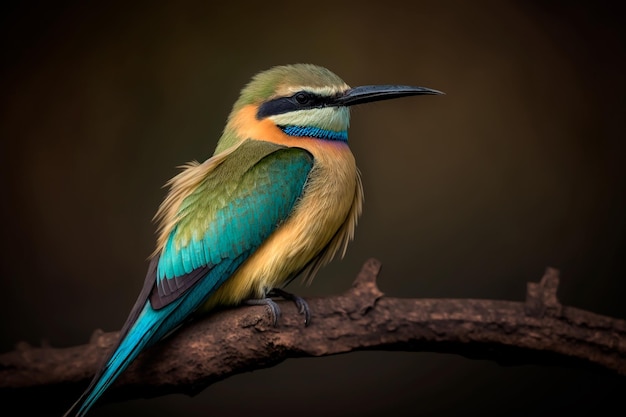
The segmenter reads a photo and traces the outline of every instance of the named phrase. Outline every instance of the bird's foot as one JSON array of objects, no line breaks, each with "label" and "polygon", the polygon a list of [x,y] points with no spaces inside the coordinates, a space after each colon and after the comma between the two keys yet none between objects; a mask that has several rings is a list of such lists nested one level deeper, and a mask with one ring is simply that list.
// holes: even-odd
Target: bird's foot
[{"label": "bird's foot", "polygon": [[308,304],[303,298],[278,288],[275,288],[270,291],[265,298],[253,299],[244,300],[244,303],[248,305],[263,305],[267,306],[270,314],[272,323],[274,327],[277,327],[278,321],[281,315],[281,310],[277,303],[270,297],[280,297],[284,299],[289,300],[295,303],[299,314],[304,315],[304,323],[307,327],[310,323],[310,310]]},{"label": "bird's foot", "polygon": [[270,313],[271,318],[273,326],[277,327],[278,322],[281,312],[280,308],[277,303],[267,296],[266,298],[252,299],[245,300],[244,303],[248,305],[263,305],[267,306]]},{"label": "bird's foot", "polygon": [[310,311],[309,307],[307,303],[303,298],[279,288],[273,288],[269,293],[270,296],[277,296],[295,303],[298,310],[298,313],[304,315],[304,323],[307,327],[310,323]]}]

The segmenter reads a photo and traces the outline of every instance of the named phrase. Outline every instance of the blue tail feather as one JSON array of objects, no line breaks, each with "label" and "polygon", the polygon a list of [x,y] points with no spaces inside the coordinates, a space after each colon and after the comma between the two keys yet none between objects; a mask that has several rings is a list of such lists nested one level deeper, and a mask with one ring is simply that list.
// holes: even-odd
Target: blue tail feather
[{"label": "blue tail feather", "polygon": [[99,376],[92,383],[81,397],[63,417],[78,416],[84,416],[103,393],[144,349],[157,341],[166,330],[163,326],[167,319],[180,303],[179,301],[171,304],[160,310],[153,310],[150,303],[146,302],[144,307],[137,319],[106,364]]},{"label": "blue tail feather", "polygon": [[203,301],[219,287],[222,283],[247,257],[249,253],[245,253],[232,259],[224,259],[210,271],[208,275],[182,297],[175,300],[163,307],[155,310],[149,301],[145,301],[143,307],[132,325],[122,332],[122,339],[102,370],[94,379],[85,392],[67,412],[63,417],[84,416],[105,391],[144,349],[162,339],[174,330],[194,311],[201,305]]}]

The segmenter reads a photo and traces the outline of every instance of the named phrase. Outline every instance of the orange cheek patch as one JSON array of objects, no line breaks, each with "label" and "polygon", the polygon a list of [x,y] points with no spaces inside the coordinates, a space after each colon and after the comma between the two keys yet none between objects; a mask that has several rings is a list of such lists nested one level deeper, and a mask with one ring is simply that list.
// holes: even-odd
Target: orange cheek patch
[{"label": "orange cheek patch", "polygon": [[273,122],[267,119],[259,120],[255,117],[259,106],[249,105],[241,109],[233,120],[233,124],[239,136],[243,138],[249,138],[287,145],[286,141],[287,137]]}]

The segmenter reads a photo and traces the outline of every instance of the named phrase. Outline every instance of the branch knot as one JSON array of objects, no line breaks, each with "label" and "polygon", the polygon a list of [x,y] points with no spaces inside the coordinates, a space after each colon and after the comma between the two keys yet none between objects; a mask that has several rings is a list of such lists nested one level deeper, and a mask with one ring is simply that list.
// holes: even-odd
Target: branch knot
[{"label": "branch knot", "polygon": [[525,306],[525,313],[529,316],[539,318],[546,316],[555,317],[561,316],[562,312],[562,306],[558,300],[557,296],[557,292],[559,284],[559,271],[554,268],[548,267],[545,272],[539,283],[531,282],[527,283],[527,290]]},{"label": "branch knot", "polygon": [[376,303],[384,294],[379,289],[376,281],[382,267],[382,265],[380,261],[374,258],[369,258],[363,265],[360,271],[356,277],[351,287],[345,295],[350,298],[359,302],[358,310],[358,314],[362,315],[374,307]]}]

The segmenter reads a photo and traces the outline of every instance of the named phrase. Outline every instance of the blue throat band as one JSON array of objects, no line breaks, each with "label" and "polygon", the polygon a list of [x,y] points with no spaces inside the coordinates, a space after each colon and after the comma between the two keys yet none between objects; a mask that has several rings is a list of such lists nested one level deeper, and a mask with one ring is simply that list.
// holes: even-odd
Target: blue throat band
[{"label": "blue throat band", "polygon": [[301,137],[311,137],[319,139],[335,141],[347,142],[348,138],[347,131],[335,131],[318,128],[316,127],[287,125],[289,126],[279,126],[280,129],[286,134],[290,136]]}]

